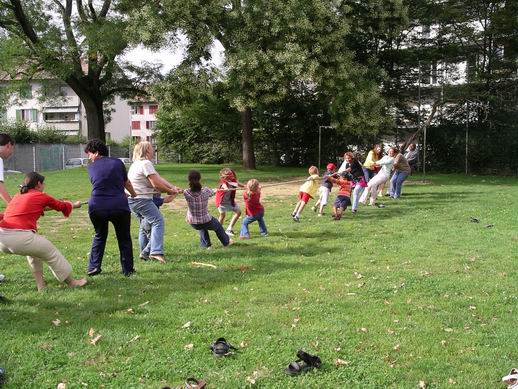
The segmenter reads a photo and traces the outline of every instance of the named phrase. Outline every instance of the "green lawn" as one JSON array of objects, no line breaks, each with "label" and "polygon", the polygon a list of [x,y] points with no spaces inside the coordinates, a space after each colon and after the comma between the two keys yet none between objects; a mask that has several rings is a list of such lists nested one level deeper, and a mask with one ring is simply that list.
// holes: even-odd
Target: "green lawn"
[{"label": "green lawn", "polygon": [[[215,250],[208,251],[199,249],[197,232],[184,222],[185,209],[165,209],[167,265],[136,260],[137,275],[127,278],[121,275],[114,235],[110,236],[102,272],[83,290],[70,290],[56,283],[46,268],[47,291],[38,294],[24,258],[1,254],[0,270],[9,278],[0,289],[12,302],[0,306],[0,364],[8,373],[7,388],[54,388],[62,381],[70,388],[159,388],[164,385],[178,385],[191,375],[208,381],[208,388],[416,388],[422,380],[428,388],[480,388],[501,387],[500,378],[518,363],[518,351],[515,344],[518,303],[516,256],[518,241],[516,180],[511,178],[443,176],[431,176],[429,185],[407,185],[401,201],[387,201],[385,210],[363,206],[357,215],[347,214],[341,222],[333,222],[329,217],[317,218],[308,208],[297,225],[289,217],[297,195],[270,197],[264,202],[270,237],[260,239],[256,222],[251,229],[252,239],[224,250],[213,235]],[[65,219],[50,211],[40,221],[40,232],[51,239],[72,263],[76,275],[84,275],[93,231],[84,207]],[[47,191],[54,196],[85,200],[91,188],[85,169],[47,173]],[[323,358],[323,368],[290,378],[283,371],[300,347]],[[237,169],[241,182],[256,176],[261,182],[287,180],[305,175],[305,169],[268,169],[251,172]],[[208,347],[217,337],[224,337],[240,349],[233,357],[214,359]],[[187,171],[193,166],[160,164],[159,171],[178,186],[185,186]],[[219,166],[199,166],[206,185],[215,186]],[[12,194],[21,176],[9,176],[8,185]],[[89,329],[103,336],[95,345],[90,344]],[[217,268],[192,266],[193,261],[214,264]],[[132,224],[136,247],[137,224]],[[480,224],[470,222],[470,217],[480,218]]]}]

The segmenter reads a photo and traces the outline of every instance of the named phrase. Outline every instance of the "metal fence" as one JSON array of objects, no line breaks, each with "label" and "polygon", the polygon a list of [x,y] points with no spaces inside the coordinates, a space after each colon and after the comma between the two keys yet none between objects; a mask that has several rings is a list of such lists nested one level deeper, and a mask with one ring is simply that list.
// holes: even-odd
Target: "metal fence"
[{"label": "metal fence", "polygon": [[[67,161],[71,158],[86,158],[87,156],[84,152],[85,144],[16,144],[15,151],[11,158],[4,160],[4,167],[6,171],[9,170],[20,171],[24,173],[35,171],[42,171],[63,170]],[[129,155],[129,149],[119,146],[108,146],[110,156],[118,158],[127,158]]]}]

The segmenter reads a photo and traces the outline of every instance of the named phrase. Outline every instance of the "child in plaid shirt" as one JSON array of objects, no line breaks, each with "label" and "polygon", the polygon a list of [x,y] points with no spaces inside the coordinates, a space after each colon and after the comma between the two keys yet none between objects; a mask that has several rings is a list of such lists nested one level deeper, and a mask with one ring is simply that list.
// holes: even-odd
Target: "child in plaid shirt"
[{"label": "child in plaid shirt", "polygon": [[189,172],[188,178],[189,184],[189,189],[184,189],[183,194],[188,204],[187,221],[193,228],[199,231],[200,239],[200,246],[204,248],[212,247],[208,230],[215,231],[218,238],[224,247],[233,243],[218,220],[211,216],[208,211],[208,201],[210,197],[214,196],[215,192],[207,187],[202,187],[200,182],[201,176],[198,171],[193,170]]}]

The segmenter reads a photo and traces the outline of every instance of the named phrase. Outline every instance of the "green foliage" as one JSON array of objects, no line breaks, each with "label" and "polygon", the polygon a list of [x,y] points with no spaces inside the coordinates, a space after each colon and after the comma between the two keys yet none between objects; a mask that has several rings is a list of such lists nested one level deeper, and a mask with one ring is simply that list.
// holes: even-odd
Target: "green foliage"
[{"label": "green foliage", "polygon": [[62,131],[50,126],[42,126],[32,130],[25,121],[17,121],[15,122],[0,122],[0,132],[7,133],[12,136],[16,143],[28,144],[29,143],[45,143],[49,144],[70,143],[81,143],[82,138],[66,136]]}]

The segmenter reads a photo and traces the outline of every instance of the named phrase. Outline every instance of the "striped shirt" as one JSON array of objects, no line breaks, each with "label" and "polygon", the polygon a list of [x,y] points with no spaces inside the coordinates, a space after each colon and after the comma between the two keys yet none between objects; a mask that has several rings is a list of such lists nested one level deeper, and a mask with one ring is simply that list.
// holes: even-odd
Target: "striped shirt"
[{"label": "striped shirt", "polygon": [[202,224],[210,222],[212,218],[208,211],[208,199],[216,193],[211,189],[204,187],[201,191],[197,192],[193,192],[189,189],[184,190],[183,194],[188,204],[187,218],[188,224]]}]

